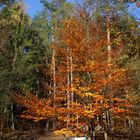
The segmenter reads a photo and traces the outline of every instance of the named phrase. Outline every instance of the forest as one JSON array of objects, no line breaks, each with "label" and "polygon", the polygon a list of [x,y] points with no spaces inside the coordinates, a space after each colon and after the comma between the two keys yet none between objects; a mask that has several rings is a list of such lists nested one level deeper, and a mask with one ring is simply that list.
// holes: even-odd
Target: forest
[{"label": "forest", "polygon": [[[71,140],[81,140],[73,137],[85,137],[86,140],[140,140],[140,29],[140,13],[133,13],[129,11],[133,4],[138,10],[140,7],[140,0],[83,0],[83,2],[62,0],[39,0],[44,7],[34,17],[30,17],[26,11],[26,7],[24,1],[14,0],[0,0],[0,140]],[[47,139],[40,139],[43,135]],[[64,138],[59,139],[60,135]]]}]

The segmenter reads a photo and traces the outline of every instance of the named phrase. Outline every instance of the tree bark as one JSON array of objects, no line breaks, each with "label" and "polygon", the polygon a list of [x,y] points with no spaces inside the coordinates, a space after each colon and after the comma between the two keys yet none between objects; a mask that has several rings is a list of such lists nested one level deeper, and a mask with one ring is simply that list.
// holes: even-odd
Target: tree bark
[{"label": "tree bark", "polygon": [[91,128],[89,129],[91,129],[90,134],[91,132],[91,137],[90,135],[91,140],[95,140],[95,136],[94,127],[94,123],[92,119],[90,125]]},{"label": "tree bark", "polygon": [[14,118],[13,106],[13,102],[11,102],[11,127],[14,131],[15,127]]},{"label": "tree bark", "polygon": [[[70,63],[69,52],[70,50],[67,46],[67,108],[69,111],[70,105],[70,101],[71,103],[70,98]],[[67,129],[69,124],[69,119],[70,115],[68,111],[67,115],[68,120],[67,121]]]},{"label": "tree bark", "polygon": [[[56,52],[54,43],[55,39],[54,40],[54,35],[52,35],[52,63],[51,68],[52,72],[53,86],[53,107],[55,110],[56,106],[56,102],[55,104],[56,96],[56,64],[55,60]],[[56,126],[55,115],[53,118],[53,130],[55,130]]]},{"label": "tree bark", "polygon": [[[107,44],[108,58],[108,65],[110,72],[111,70],[110,65],[112,57],[111,55],[112,55],[111,41],[110,32],[110,16],[109,12],[110,12],[108,8],[109,4],[109,0],[104,1],[106,2],[106,8],[107,6],[106,11],[106,26],[107,40]],[[104,136],[105,140],[108,140],[107,130],[108,128],[108,124],[110,124],[110,119],[111,119],[109,115],[111,115],[109,113],[109,109],[107,109],[106,112],[106,129],[104,133]],[[112,89],[110,84],[109,83],[109,88],[110,93],[113,91],[110,91]],[[109,79],[110,75],[110,73],[108,76]]]},{"label": "tree bark", "polygon": [[71,95],[71,102],[75,101],[74,100],[73,87],[73,65],[72,54],[72,50],[70,48],[69,52],[70,56],[70,81]]}]

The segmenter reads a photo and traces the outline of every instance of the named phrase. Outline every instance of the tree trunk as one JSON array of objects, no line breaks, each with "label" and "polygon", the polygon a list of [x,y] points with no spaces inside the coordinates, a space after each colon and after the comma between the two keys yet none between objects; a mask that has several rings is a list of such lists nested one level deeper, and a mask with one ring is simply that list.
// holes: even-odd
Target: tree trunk
[{"label": "tree trunk", "polygon": [[[17,60],[18,52],[18,42],[20,30],[22,19],[22,12],[19,17],[19,19],[17,23],[17,28],[16,32],[15,36],[16,34],[14,45],[14,55],[12,65],[12,69],[14,75],[16,73],[14,73],[16,69],[15,65]],[[11,127],[14,131],[15,128],[14,119],[14,115],[13,112],[14,114],[13,109],[13,103],[11,100],[11,120],[12,122]],[[14,89],[12,92],[14,93]]]},{"label": "tree trunk", "polygon": [[72,54],[72,50],[70,48],[69,52],[70,56],[70,81],[71,95],[71,102],[75,101],[74,100],[73,89],[73,65]]},{"label": "tree trunk", "polygon": [[[56,106],[55,100],[56,98],[56,68],[55,57],[56,53],[54,43],[55,39],[54,41],[54,37],[52,34],[52,42],[53,46],[52,47],[52,63],[51,67],[52,71],[53,83],[53,101],[54,99],[53,104],[54,110]],[[56,126],[55,115],[53,118],[53,130],[55,130]]]},{"label": "tree trunk", "polygon": [[95,136],[94,127],[93,121],[91,121],[90,126],[91,126],[90,130],[91,128],[90,134],[91,132],[91,137],[90,135],[91,140],[95,140]]},{"label": "tree trunk", "polygon": [[[104,1],[106,2],[106,8],[107,6],[106,11],[106,26],[107,40],[107,44],[108,58],[108,65],[110,71],[111,69],[110,67],[111,59],[112,52],[111,45],[110,30],[110,16],[108,7],[109,3],[109,0]],[[106,129],[104,133],[104,139],[107,140],[108,140],[107,130],[108,128],[108,124],[110,123],[110,119],[111,119],[109,115],[109,109],[107,109],[106,112],[105,116],[106,114]],[[111,89],[110,83],[109,85],[109,90],[110,94],[112,91],[110,91]],[[109,73],[108,77],[109,79],[110,75]],[[110,96],[111,98],[111,95]]]},{"label": "tree trunk", "polygon": [[[70,105],[70,101],[71,103],[70,98],[70,61],[69,52],[71,50],[67,47],[67,108],[69,111]],[[69,119],[70,115],[68,111],[67,117],[68,118],[67,123],[67,129],[69,125]]]},{"label": "tree trunk", "polygon": [[108,120],[107,111],[109,110],[105,110],[105,124],[104,137],[105,140],[108,140],[107,130],[108,128]]},{"label": "tree trunk", "polygon": [[107,132],[104,132],[104,139],[107,140],[108,140],[108,137]]},{"label": "tree trunk", "polygon": [[11,102],[11,127],[14,131],[15,127],[14,118],[13,106],[13,102]]},{"label": "tree trunk", "polygon": [[[52,61],[53,65],[52,63],[53,67],[53,97],[54,99],[53,106],[55,109],[56,105],[55,101],[56,97],[56,75],[55,62],[55,50],[53,47],[53,54]],[[56,127],[55,122],[56,124],[55,119],[55,118],[54,116],[53,123],[53,131]]]},{"label": "tree trunk", "polygon": [[[72,52],[70,48],[68,46],[67,48],[67,109],[72,108],[72,104],[71,104],[74,100],[73,89],[72,91],[73,85],[73,71],[72,62],[73,64],[72,59]],[[69,119],[70,115],[69,112],[67,115],[68,119],[67,123],[69,123]],[[68,127],[68,124],[67,125]]]},{"label": "tree trunk", "polygon": [[107,43],[108,57],[108,61],[110,64],[111,60],[111,52],[112,54],[111,49],[111,45],[110,34],[110,30],[109,26],[110,22],[110,18],[108,14],[106,18],[107,20],[107,26],[106,24],[107,32]]},{"label": "tree trunk", "polygon": [[0,140],[2,139],[3,131],[4,122],[3,118],[0,118]]}]

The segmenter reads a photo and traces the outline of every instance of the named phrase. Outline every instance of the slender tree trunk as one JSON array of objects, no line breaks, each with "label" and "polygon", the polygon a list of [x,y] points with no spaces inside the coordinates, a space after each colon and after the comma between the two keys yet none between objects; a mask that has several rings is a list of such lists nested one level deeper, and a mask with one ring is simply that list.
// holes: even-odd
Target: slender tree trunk
[{"label": "slender tree trunk", "polygon": [[95,140],[95,135],[94,128],[95,128],[93,120],[92,119],[90,125],[90,129],[91,137],[90,135],[91,140]]},{"label": "slender tree trunk", "polygon": [[[107,5],[106,12],[106,30],[107,40],[107,44],[108,58],[108,66],[110,70],[111,68],[110,69],[111,56],[112,50],[111,49],[111,45],[110,30],[110,18],[108,6],[109,4],[109,0],[104,1],[106,2],[106,7]],[[106,129],[104,133],[104,139],[107,140],[108,140],[107,129],[108,129],[108,125],[110,122],[109,116],[110,118],[109,113],[109,109],[107,109],[105,113],[106,117],[106,128],[104,129]],[[110,75],[110,73],[108,76],[109,79]]]},{"label": "slender tree trunk", "polygon": [[[22,14],[21,12],[19,19],[17,23],[17,28],[16,32],[15,36],[16,34],[14,45],[14,55],[12,65],[12,70],[14,74],[16,73],[14,73],[16,70],[16,66],[15,65],[17,60],[18,52],[18,42],[20,30],[22,19]],[[11,127],[14,131],[15,128],[14,119],[14,116],[13,112],[14,114],[13,109],[13,103],[11,100],[11,122],[12,122]]]},{"label": "slender tree trunk", "polygon": [[108,137],[107,132],[104,132],[104,139],[107,140],[108,140]]},{"label": "slender tree trunk", "polygon": [[108,11],[107,12],[107,17],[106,18],[107,22],[106,20],[107,24],[106,22],[107,34],[107,45],[108,57],[108,61],[110,64],[111,60],[111,56],[112,50],[111,52],[112,48],[111,50],[111,44],[110,31],[110,26],[109,28],[110,24],[109,26],[110,22],[110,19]]},{"label": "slender tree trunk", "polygon": [[0,126],[1,124],[0,129],[0,139],[2,139],[3,131],[2,133],[3,127],[2,121],[1,123]]},{"label": "slender tree trunk", "polygon": [[[80,115],[76,114],[76,119],[77,127],[79,124],[79,116]],[[77,99],[76,102],[77,104]]]},{"label": "slender tree trunk", "polygon": [[[52,82],[53,94],[53,107],[55,110],[56,106],[56,101],[55,103],[56,99],[56,60],[55,59],[56,55],[55,44],[54,45],[55,41],[54,33],[54,29],[52,26],[52,39],[51,37],[52,41],[52,59],[51,68],[52,74],[52,78],[53,84]],[[56,126],[55,113],[53,117],[53,123],[52,121],[53,125],[53,130],[55,130]]]},{"label": "slender tree trunk", "polygon": [[[74,100],[73,89],[72,91],[73,85],[73,70],[72,63],[73,65],[72,58],[72,51],[68,46],[67,48],[67,89],[68,87],[67,94],[67,109],[72,108],[72,104],[71,104]],[[68,117],[67,115],[68,119],[67,123],[69,123],[69,119],[70,115],[68,112]],[[68,124],[67,125],[68,127]]]},{"label": "slender tree trunk", "polygon": [[15,127],[14,118],[13,106],[13,102],[11,100],[11,127],[14,131]]},{"label": "slender tree trunk", "polygon": [[3,132],[4,120],[1,116],[0,121],[0,140],[2,139]]},{"label": "slender tree trunk", "polygon": [[99,120],[99,116],[97,116],[97,131],[101,130],[100,129]]},{"label": "slender tree trunk", "polygon": [[[15,65],[17,58],[17,50],[18,52],[17,47],[17,39],[16,42],[14,46],[14,54],[15,52],[12,65],[13,74],[15,72],[16,68],[15,69]],[[11,127],[14,131],[14,125],[15,127],[14,123],[14,119],[13,108],[13,102],[11,100],[11,119],[12,125],[11,123]],[[14,93],[14,90],[13,91]]]},{"label": "slender tree trunk", "polygon": [[[70,98],[70,59],[69,52],[70,50],[67,46],[67,108],[69,111],[70,105],[70,101],[71,103]],[[67,117],[68,118],[67,123],[67,129],[69,125],[69,119],[70,115],[68,111]]]},{"label": "slender tree trunk", "polygon": [[75,101],[74,100],[73,87],[73,65],[72,54],[72,50],[70,48],[69,52],[70,56],[70,81],[71,95],[71,102]]},{"label": "slender tree trunk", "polygon": [[[106,22],[107,36],[107,44],[108,58],[108,64],[109,70],[111,73],[111,69],[112,69],[110,65],[110,64],[112,60],[112,49],[111,44],[110,29],[110,20],[109,11],[108,8],[106,12],[107,12]],[[107,123],[108,123],[107,127],[109,127],[112,134],[112,124],[113,126],[112,114],[108,108],[106,113],[107,117],[106,115],[107,119]],[[109,82],[109,90],[111,94],[112,95],[109,95],[111,99],[113,97],[113,93],[112,86]],[[113,103],[112,102],[110,98],[110,101],[111,107]],[[105,138],[106,136],[105,140],[107,140],[107,133],[106,135]],[[108,77],[109,78],[112,76],[109,74]],[[112,138],[113,140],[113,137]]]},{"label": "slender tree trunk", "polygon": [[[17,38],[16,38],[14,46],[14,55],[13,59],[12,68],[13,74],[16,74],[14,73],[16,69],[15,64],[17,60],[18,49],[17,48]],[[11,127],[14,131],[14,125],[15,127],[14,123],[14,119],[13,108],[13,103],[11,100],[11,108],[10,106],[11,112],[11,121],[12,125],[11,123]],[[14,93],[14,90],[11,91]]]},{"label": "slender tree trunk", "polygon": [[49,121],[47,121],[46,124],[46,130],[49,131]]},{"label": "slender tree trunk", "polygon": [[[55,49],[53,45],[53,49],[52,60],[52,66],[53,80],[53,93],[54,101],[56,98],[56,69],[55,65],[56,67],[55,62]],[[53,106],[55,107],[56,106],[55,101],[54,102]]]},{"label": "slender tree trunk", "polygon": [[[7,107],[8,106],[5,106],[3,114],[3,117],[0,118],[0,139],[2,139],[3,131],[2,133],[3,130],[5,120],[6,121],[5,117],[6,119],[5,115],[6,117]],[[6,102],[6,104],[7,104],[7,103]]]},{"label": "slender tree trunk", "polygon": [[[54,35],[52,35],[52,63],[51,68],[52,72],[53,84],[53,101],[54,99],[53,103],[53,107],[55,110],[56,106],[56,102],[55,104],[56,96],[56,61],[55,63],[56,59],[55,61],[56,52],[54,43],[55,39],[54,40]],[[55,115],[53,118],[53,130],[55,130],[56,126]]]}]

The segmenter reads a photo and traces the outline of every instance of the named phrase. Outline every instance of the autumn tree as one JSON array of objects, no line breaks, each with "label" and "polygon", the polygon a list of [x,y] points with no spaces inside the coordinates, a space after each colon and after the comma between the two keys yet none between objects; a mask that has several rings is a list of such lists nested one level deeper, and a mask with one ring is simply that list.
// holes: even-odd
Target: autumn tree
[{"label": "autumn tree", "polygon": [[[31,98],[24,96],[17,96],[16,98],[19,103],[27,108],[27,110],[23,117],[28,119],[43,120],[48,120],[54,117],[57,121],[57,133],[62,132],[61,130],[65,130],[65,128],[71,132],[82,135],[86,133],[93,139],[94,136],[93,133],[99,130],[99,126],[105,130],[110,130],[112,126],[109,113],[112,112],[112,118],[120,113],[124,114],[127,110],[128,102],[125,98],[125,95],[128,88],[129,82],[127,75],[128,69],[120,68],[114,63],[108,62],[108,58],[107,41],[103,31],[99,28],[97,28],[94,21],[88,12],[80,8],[79,7],[79,12],[73,16],[69,19],[62,22],[64,24],[59,36],[61,41],[61,46],[59,43],[55,43],[57,52],[56,59],[55,58],[56,64],[55,68],[57,69],[56,78],[56,89],[57,93],[55,99],[51,96],[47,99],[40,99],[34,96],[29,94]],[[72,75],[72,85],[68,84],[70,81]],[[108,114],[104,115],[104,111],[108,110]],[[106,121],[103,120],[103,116],[105,116]],[[52,105],[55,101],[56,106]],[[115,48],[113,51],[115,52]]]},{"label": "autumn tree", "polygon": [[[139,104],[140,78],[139,61],[140,55],[139,42],[139,21],[127,10],[133,1],[139,7],[139,1],[87,0],[83,1],[83,6],[71,4],[65,0],[41,0],[43,7],[42,11],[32,19],[25,13],[23,3],[12,0],[0,0],[0,29],[1,33],[0,44],[0,120],[0,139],[5,126],[13,129],[17,129],[21,119],[28,120],[41,121],[56,134],[88,136],[93,139],[97,132],[104,132],[104,138],[107,140],[110,133],[118,131],[129,133],[131,139],[140,130],[139,121]],[[34,121],[29,121],[32,125]],[[136,133],[132,134],[133,129]],[[23,112],[21,116],[19,114]]]}]

